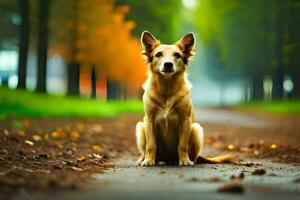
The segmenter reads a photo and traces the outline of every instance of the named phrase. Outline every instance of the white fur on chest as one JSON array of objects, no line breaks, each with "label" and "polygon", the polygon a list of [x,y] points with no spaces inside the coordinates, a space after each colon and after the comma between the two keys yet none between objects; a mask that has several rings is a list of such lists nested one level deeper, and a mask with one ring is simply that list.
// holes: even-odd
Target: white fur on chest
[{"label": "white fur on chest", "polygon": [[160,127],[164,127],[166,131],[168,130],[170,125],[175,125],[177,120],[178,120],[178,116],[176,112],[173,111],[175,110],[171,110],[168,108],[164,109],[160,109],[157,113],[155,119],[156,124],[159,124]]}]

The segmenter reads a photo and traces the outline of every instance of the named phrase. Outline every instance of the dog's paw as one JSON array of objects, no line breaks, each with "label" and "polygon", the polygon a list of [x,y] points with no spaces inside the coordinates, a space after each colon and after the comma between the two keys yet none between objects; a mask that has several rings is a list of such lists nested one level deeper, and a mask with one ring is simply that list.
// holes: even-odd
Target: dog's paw
[{"label": "dog's paw", "polygon": [[138,159],[136,162],[136,163],[139,167],[141,165],[143,160],[142,159]]},{"label": "dog's paw", "polygon": [[180,159],[179,161],[179,165],[182,166],[190,166],[194,165],[194,162],[189,160],[190,159]]},{"label": "dog's paw", "polygon": [[145,160],[141,162],[141,166],[154,166],[155,165],[155,161],[154,160],[146,159]]}]

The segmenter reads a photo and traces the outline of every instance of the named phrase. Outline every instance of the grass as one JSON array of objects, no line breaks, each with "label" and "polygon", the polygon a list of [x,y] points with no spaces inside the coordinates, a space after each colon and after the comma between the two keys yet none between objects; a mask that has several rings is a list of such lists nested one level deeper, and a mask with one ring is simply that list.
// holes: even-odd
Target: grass
[{"label": "grass", "polygon": [[300,114],[300,101],[298,100],[294,100],[292,101],[283,101],[265,102],[252,102],[244,104],[239,105],[239,107],[244,108],[258,110],[267,112],[271,113],[280,114],[291,115],[295,115]]},{"label": "grass", "polygon": [[138,100],[120,101],[114,101],[108,102],[75,97],[71,97],[59,96],[47,94],[40,94],[29,91],[17,90],[13,90],[6,88],[0,86],[0,119],[10,115],[14,115],[20,117],[25,117],[23,116],[32,117],[111,117],[116,116],[123,113],[133,113],[142,112],[143,109],[142,102]]}]

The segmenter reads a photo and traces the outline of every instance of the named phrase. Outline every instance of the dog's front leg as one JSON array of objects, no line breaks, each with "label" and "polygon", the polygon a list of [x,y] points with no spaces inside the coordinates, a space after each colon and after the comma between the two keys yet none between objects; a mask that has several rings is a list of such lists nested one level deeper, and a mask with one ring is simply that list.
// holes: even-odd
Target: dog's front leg
[{"label": "dog's front leg", "polygon": [[179,161],[179,165],[194,165],[194,162],[190,160],[188,152],[189,146],[189,140],[191,133],[191,123],[189,119],[190,118],[183,118],[179,127],[179,138],[178,151]]},{"label": "dog's front leg", "polygon": [[154,128],[154,120],[149,119],[145,119],[145,132],[146,142],[145,157],[144,161],[140,164],[143,166],[151,166],[155,165],[156,153],[156,147],[157,149],[156,140],[156,136]]}]

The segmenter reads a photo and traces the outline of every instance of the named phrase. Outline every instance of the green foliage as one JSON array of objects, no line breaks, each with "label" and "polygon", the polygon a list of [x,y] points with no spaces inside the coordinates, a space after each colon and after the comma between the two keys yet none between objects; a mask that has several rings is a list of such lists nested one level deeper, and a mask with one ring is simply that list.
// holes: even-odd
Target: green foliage
[{"label": "green foliage", "polygon": [[20,16],[18,12],[18,1],[4,0],[0,0],[0,24],[1,28],[0,35],[0,49],[9,49],[7,50],[15,49],[17,48],[18,30],[18,26],[21,22]]},{"label": "green foliage", "polygon": [[153,33],[159,39],[164,43],[172,43],[178,39],[176,33],[178,30],[180,25],[181,7],[182,7],[181,0],[163,0],[158,1],[148,0],[116,0],[116,5],[126,5],[130,6],[130,12],[126,15],[127,19],[135,21],[136,26],[132,33],[137,37],[140,37],[141,33],[145,30],[147,30]]},{"label": "green foliage", "polygon": [[121,102],[117,101],[108,102],[72,97],[66,97],[50,95],[40,94],[27,91],[19,90],[13,90],[1,87],[0,88],[0,118],[2,118],[11,115],[21,116],[36,117],[112,117],[124,113],[133,113],[142,112],[143,109],[142,102],[137,100],[133,100]]},{"label": "green foliage", "polygon": [[282,114],[289,115],[287,114],[296,115],[296,114],[299,115],[300,113],[300,101],[275,101],[273,102],[253,102],[239,105],[239,107],[249,109],[258,110],[273,113]]},{"label": "green foliage", "polygon": [[196,26],[200,33],[200,37],[202,41],[207,48],[214,48],[219,50],[214,55],[215,59],[219,59],[221,65],[210,67],[217,67],[219,72],[220,72],[226,76],[230,74],[229,78],[236,77],[248,77],[254,74],[260,73],[261,74],[270,73],[274,55],[275,42],[274,39],[276,33],[275,30],[276,23],[275,25],[276,4],[268,1],[258,0],[246,0],[242,1],[234,0],[217,0],[213,1],[209,0],[201,0],[197,12],[195,19]]}]

